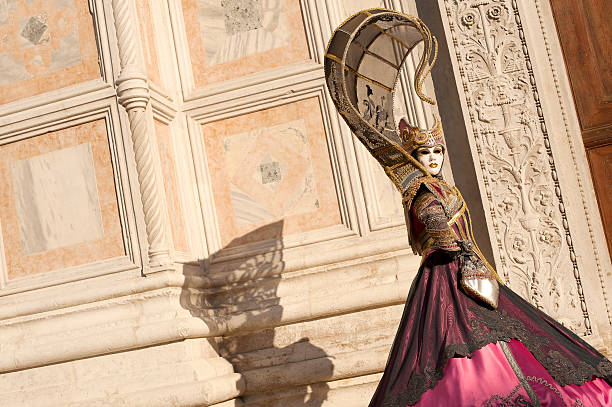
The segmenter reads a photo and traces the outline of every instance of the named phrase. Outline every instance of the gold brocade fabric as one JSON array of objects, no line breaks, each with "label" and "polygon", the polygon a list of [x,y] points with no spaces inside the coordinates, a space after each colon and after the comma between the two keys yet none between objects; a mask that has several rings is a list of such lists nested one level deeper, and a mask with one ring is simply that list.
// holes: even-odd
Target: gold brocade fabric
[{"label": "gold brocade fabric", "polygon": [[498,285],[501,281],[495,270],[486,260],[475,242],[472,232],[471,221],[466,203],[458,190],[440,179],[427,178],[422,180],[419,191],[413,201],[403,200],[408,211],[406,217],[409,221],[410,241],[414,251],[425,258],[427,254],[435,250],[443,250],[453,252],[457,252],[461,263],[461,286],[466,293],[475,299],[484,302],[493,308],[497,308]]},{"label": "gold brocade fabric", "polygon": [[434,195],[430,193],[422,193],[415,200],[414,207],[417,219],[426,226],[418,235],[415,240],[415,246],[416,252],[423,256],[431,251],[439,249],[450,251],[459,251],[460,249],[457,243],[458,238],[455,232],[448,224],[448,219],[444,211],[442,206]]}]

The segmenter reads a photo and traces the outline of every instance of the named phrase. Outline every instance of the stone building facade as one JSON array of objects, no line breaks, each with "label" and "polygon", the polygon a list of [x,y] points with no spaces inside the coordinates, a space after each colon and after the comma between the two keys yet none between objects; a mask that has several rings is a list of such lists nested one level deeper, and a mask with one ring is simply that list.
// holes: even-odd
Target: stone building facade
[{"label": "stone building facade", "polygon": [[574,330],[606,355],[612,355],[612,269],[551,9],[543,0],[5,0],[0,5],[0,403],[4,406],[366,406],[383,369],[410,284],[421,260],[409,250],[399,194],[338,117],[324,86],[322,57],[331,32],[346,16],[368,7],[387,7],[422,17],[440,41],[440,58],[428,87],[440,102],[432,111],[413,98],[409,79],[414,63],[409,60],[398,84],[397,112],[425,124],[436,114],[443,119],[450,156],[445,176],[456,181],[470,205],[480,245],[511,288]]}]

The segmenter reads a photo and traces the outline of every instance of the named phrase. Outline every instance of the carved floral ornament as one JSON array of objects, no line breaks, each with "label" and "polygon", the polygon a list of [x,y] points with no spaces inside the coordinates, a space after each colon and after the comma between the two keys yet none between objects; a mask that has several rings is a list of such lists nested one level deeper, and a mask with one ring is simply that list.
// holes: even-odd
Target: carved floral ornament
[{"label": "carved floral ornament", "polygon": [[493,223],[500,252],[501,262],[498,267],[511,287],[537,306],[545,310],[576,331],[590,333],[590,324],[563,206],[543,116],[541,110],[516,4],[508,0],[446,0],[446,6],[475,137],[486,190],[490,200]]}]

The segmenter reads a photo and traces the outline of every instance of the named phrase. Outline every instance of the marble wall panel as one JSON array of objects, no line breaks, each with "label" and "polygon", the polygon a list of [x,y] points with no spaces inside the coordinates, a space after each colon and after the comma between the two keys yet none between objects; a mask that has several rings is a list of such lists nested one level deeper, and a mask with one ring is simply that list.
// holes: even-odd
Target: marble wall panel
[{"label": "marble wall panel", "polygon": [[93,79],[99,76],[98,56],[93,27],[93,20],[88,8],[88,2],[79,0],[1,0],[0,8],[0,103],[5,103]]},{"label": "marble wall panel", "polygon": [[[301,101],[207,124],[202,126],[222,242],[223,246],[240,244],[271,238],[264,227],[259,233],[249,233],[263,226],[280,220],[284,221],[284,236],[340,224],[340,215],[318,99],[312,98]],[[248,233],[248,238],[238,238]]]},{"label": "marble wall panel", "polygon": [[176,158],[171,137],[171,130],[168,125],[155,119],[155,129],[157,138],[164,183],[165,193],[171,226],[172,237],[175,249],[184,252],[189,252],[189,246],[187,241],[184,217],[184,215],[180,201],[180,196],[177,178],[176,163]]},{"label": "marble wall panel", "polygon": [[380,164],[374,160],[362,144],[356,144],[360,158],[360,166],[364,177],[368,177],[368,183],[364,182],[364,186],[371,182],[371,188],[366,189],[365,199],[371,228],[376,229],[382,227],[404,222],[404,213],[401,195],[385,173]]},{"label": "marble wall panel", "polygon": [[23,255],[27,255],[98,239],[103,235],[98,193],[96,188],[91,143],[84,143],[71,147],[64,148],[11,163],[11,174]]},{"label": "marble wall panel", "polygon": [[157,85],[161,85],[161,78],[159,68],[157,47],[156,44],[156,33],[152,14],[151,5],[149,0],[136,0],[136,7],[140,25],[140,30],[144,61],[148,79]]},{"label": "marble wall panel", "polygon": [[60,269],[124,255],[124,249],[105,121],[102,119],[0,146],[0,220],[9,279]]},{"label": "marble wall panel", "polygon": [[213,83],[228,80],[261,71],[307,60],[309,56],[300,6],[299,2],[292,0],[182,0],[182,5],[196,88]]}]

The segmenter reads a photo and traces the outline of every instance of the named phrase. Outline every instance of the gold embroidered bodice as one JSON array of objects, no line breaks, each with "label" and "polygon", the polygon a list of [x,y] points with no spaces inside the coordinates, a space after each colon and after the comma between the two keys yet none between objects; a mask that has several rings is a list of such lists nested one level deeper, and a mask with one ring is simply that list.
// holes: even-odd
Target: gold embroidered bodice
[{"label": "gold embroidered bodice", "polygon": [[501,282],[494,268],[489,264],[476,244],[474,239],[469,211],[465,202],[457,188],[448,184],[443,180],[431,177],[424,177],[421,181],[419,190],[412,201],[405,200],[406,218],[409,229],[410,244],[415,252],[426,258],[428,254],[436,250],[441,250],[458,253],[461,260],[461,284],[470,295],[485,302],[495,308],[497,304],[497,281]]},{"label": "gold embroidered bodice", "polygon": [[452,226],[465,211],[465,204],[458,190],[442,181],[429,181],[422,184],[425,188],[418,194],[412,205],[410,214],[411,218],[411,241],[414,251],[423,256],[435,249],[441,249],[449,251],[460,251],[457,240],[465,238],[460,231]]}]

